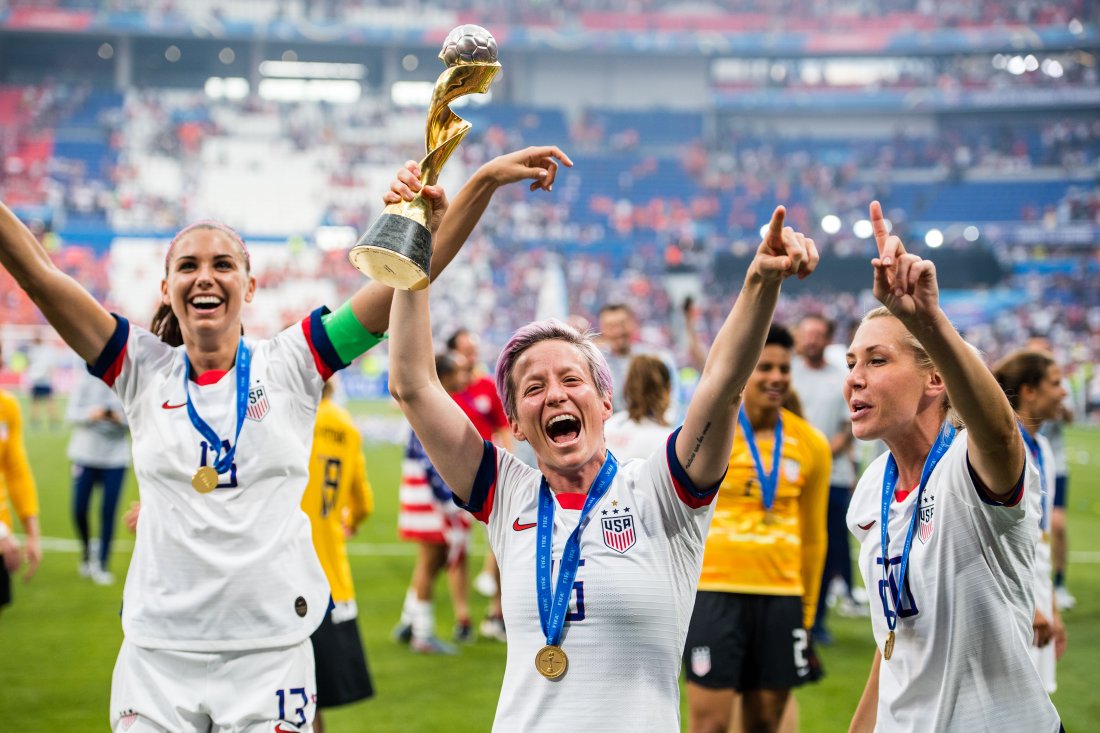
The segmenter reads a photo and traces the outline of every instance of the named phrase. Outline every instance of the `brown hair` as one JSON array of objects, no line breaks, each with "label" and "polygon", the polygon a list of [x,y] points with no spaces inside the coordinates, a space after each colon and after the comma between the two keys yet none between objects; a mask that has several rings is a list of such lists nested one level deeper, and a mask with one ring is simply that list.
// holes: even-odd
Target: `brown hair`
[{"label": "brown hair", "polygon": [[668,367],[658,358],[647,355],[637,355],[632,358],[629,364],[624,386],[624,395],[630,419],[637,422],[650,417],[664,426],[664,414],[670,404],[671,377]]},{"label": "brown hair", "polygon": [[1022,388],[1026,386],[1037,388],[1046,377],[1051,366],[1055,365],[1054,359],[1049,355],[1036,351],[1018,350],[1004,357],[993,368],[994,375],[1009,401],[1013,409],[1018,411],[1020,407],[1020,399]]},{"label": "brown hair", "polygon": [[[243,240],[237,232],[229,226],[216,221],[204,220],[187,225],[173,237],[165,256],[165,275],[167,279],[171,254],[177,242],[189,233],[200,230],[211,230],[220,232],[226,235],[240,247],[246,267],[246,274],[250,272],[250,256]],[[150,331],[156,335],[164,342],[173,347],[183,345],[183,338],[178,319],[170,304],[160,303],[155,312],[150,325]],[[244,334],[243,324],[240,333]]]}]

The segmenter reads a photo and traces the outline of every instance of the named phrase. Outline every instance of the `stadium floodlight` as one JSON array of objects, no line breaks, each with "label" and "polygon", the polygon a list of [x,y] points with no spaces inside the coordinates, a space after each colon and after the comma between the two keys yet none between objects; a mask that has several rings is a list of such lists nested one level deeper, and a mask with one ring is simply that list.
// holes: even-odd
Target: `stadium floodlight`
[{"label": "stadium floodlight", "polygon": [[1069,22],[1068,27],[1069,32],[1075,35],[1080,35],[1084,31],[1083,25],[1080,20],[1074,18]]},{"label": "stadium floodlight", "polygon": [[823,231],[829,234],[835,234],[840,230],[842,223],[839,217],[830,213],[822,218],[820,226]]},{"label": "stadium floodlight", "polygon": [[760,227],[759,234],[762,240],[767,236],[769,229],[770,224],[765,224]]},{"label": "stadium floodlight", "polygon": [[1007,63],[1006,68],[1008,72],[1014,75],[1022,75],[1027,71],[1025,60],[1022,56],[1013,56]]},{"label": "stadium floodlight", "polygon": [[235,53],[233,49],[229,47],[224,47],[219,52],[218,57],[220,62],[226,65],[232,64],[235,59]]},{"label": "stadium floodlight", "polygon": [[865,219],[861,219],[854,222],[852,229],[853,233],[857,238],[866,239],[872,236],[873,230],[870,220]]},{"label": "stadium floodlight", "polygon": [[1036,56],[1032,54],[1028,54],[1024,59],[1024,66],[1026,71],[1033,72],[1039,69],[1040,64]]},{"label": "stadium floodlight", "polygon": [[969,242],[977,241],[980,236],[980,231],[978,227],[973,225],[969,225],[963,229],[963,237]]},{"label": "stadium floodlight", "polygon": [[98,47],[97,54],[100,59],[106,60],[111,59],[114,55],[114,51],[113,47],[110,43],[104,42]]},{"label": "stadium floodlight", "polygon": [[999,70],[1003,70],[1006,68],[1008,57],[1002,54],[995,54],[992,59],[992,65],[995,69]]},{"label": "stadium floodlight", "polygon": [[419,65],[419,58],[414,54],[407,54],[402,59],[402,66],[405,71],[415,71]]},{"label": "stadium floodlight", "polygon": [[367,75],[368,70],[364,64],[354,63],[339,63],[266,60],[260,63],[259,68],[261,75],[268,77],[300,79],[344,79],[357,80],[364,79]]},{"label": "stadium floodlight", "polygon": [[938,229],[932,228],[925,234],[925,243],[932,248],[937,248],[944,244],[944,234]]},{"label": "stadium floodlight", "polygon": [[1061,64],[1057,59],[1043,59],[1040,67],[1043,73],[1053,78],[1059,78],[1063,76],[1064,72],[1063,66]]},{"label": "stadium floodlight", "polygon": [[181,50],[174,44],[167,47],[164,53],[165,58],[168,62],[173,63],[178,62],[182,56]]}]

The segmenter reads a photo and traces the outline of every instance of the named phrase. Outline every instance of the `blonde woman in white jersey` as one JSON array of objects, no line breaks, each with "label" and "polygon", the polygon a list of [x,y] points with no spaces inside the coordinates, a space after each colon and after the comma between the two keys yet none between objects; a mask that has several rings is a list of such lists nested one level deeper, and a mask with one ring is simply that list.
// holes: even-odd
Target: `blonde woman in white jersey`
[{"label": "blonde woman in white jersey", "polygon": [[1036,351],[1020,350],[1007,355],[994,366],[993,372],[1017,415],[1029,459],[1038,471],[1041,480],[1042,506],[1039,542],[1036,547],[1035,572],[1035,613],[1033,623],[1034,638],[1030,649],[1032,658],[1048,693],[1056,691],[1056,663],[1065,651],[1067,636],[1054,596],[1051,538],[1051,517],[1054,505],[1056,469],[1054,452],[1048,439],[1038,432],[1045,422],[1059,418],[1066,393],[1060,368],[1049,354]]},{"label": "blonde woman in white jersey", "polygon": [[1034,606],[1033,561],[1041,511],[1038,473],[1028,465],[1015,414],[989,369],[955,330],[940,307],[934,263],[907,252],[899,237],[889,235],[879,203],[869,208],[879,255],[872,260],[874,295],[885,305],[864,317],[846,354],[850,371],[845,384],[855,438],[883,440],[890,451],[874,461],[858,482],[848,513],[848,526],[860,543],[859,567],[872,598],[871,616],[876,647],[869,678],[850,730],[922,733],[985,730],[1055,733],[1061,724],[1029,657]]},{"label": "blonde woman in white jersey", "polygon": [[[782,225],[785,210],[779,207],[750,267],[743,289],[716,338],[682,428],[646,459],[619,463],[605,447],[604,424],[612,413],[611,378],[607,363],[590,337],[557,320],[540,321],[521,328],[504,348],[497,366],[497,383],[514,438],[531,443],[539,467],[532,468],[484,440],[435,376],[427,291],[396,293],[391,316],[391,360],[403,368],[391,371],[391,390],[440,473],[464,506],[488,526],[490,543],[500,565],[504,616],[508,634],[507,663],[493,729],[498,733],[554,731],[679,731],[678,672],[716,492],[727,467],[740,395],[760,353],[783,279],[810,274],[818,260],[814,243]],[[404,175],[392,185],[387,203],[410,197],[420,184],[414,176]]]},{"label": "blonde woman in white jersey", "polygon": [[[387,327],[392,290],[370,281],[333,314],[322,307],[270,340],[243,339],[240,313],[257,287],[243,240],[227,226],[209,221],[189,226],[176,235],[166,256],[161,305],[150,332],[106,311],[86,290],[56,267],[28,229],[0,203],[0,262],[32,299],[60,335],[120,397],[132,429],[135,471],[143,500],[137,540],[124,591],[122,621],[125,637],[113,676],[110,712],[112,729],[130,732],[312,730],[316,690],[311,636],[330,605],[329,587],[312,545],[310,522],[299,506],[307,481],[315,415],[324,380],[379,340]],[[534,177],[538,185],[548,174],[525,150],[492,160],[477,171],[456,199],[460,212],[481,211],[499,185]],[[453,257],[473,226],[468,216],[442,217],[447,208],[442,189],[426,186],[424,195],[434,202],[435,253],[431,269],[434,277]]]}]

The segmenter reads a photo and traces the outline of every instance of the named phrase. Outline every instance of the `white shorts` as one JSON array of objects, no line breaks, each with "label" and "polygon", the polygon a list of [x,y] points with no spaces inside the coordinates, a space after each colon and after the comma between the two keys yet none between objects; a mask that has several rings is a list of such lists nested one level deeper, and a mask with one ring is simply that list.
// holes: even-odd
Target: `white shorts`
[{"label": "white shorts", "polygon": [[124,640],[113,673],[110,708],[111,729],[116,733],[208,732],[213,733],[310,733],[317,705],[313,648],[310,639],[293,646],[246,652],[194,652],[142,648]]}]

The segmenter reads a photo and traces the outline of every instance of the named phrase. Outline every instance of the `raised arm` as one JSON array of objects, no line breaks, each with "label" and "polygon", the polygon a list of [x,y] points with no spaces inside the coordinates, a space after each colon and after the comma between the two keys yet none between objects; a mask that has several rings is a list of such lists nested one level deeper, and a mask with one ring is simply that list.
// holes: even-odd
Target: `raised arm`
[{"label": "raised arm", "polygon": [[483,453],[483,442],[473,423],[443,387],[436,372],[429,313],[429,287],[419,291],[398,291],[394,295],[390,316],[390,391],[424,447],[433,465],[454,494],[464,501],[468,500]]},{"label": "raised arm", "polygon": [[907,252],[899,237],[888,234],[880,205],[876,200],[869,209],[879,255],[872,260],[874,271],[873,293],[905,326],[927,352],[942,378],[951,403],[966,425],[968,438],[968,459],[991,498],[1002,500],[1010,498],[1023,471],[1025,452],[1011,405],[992,374],[975,350],[969,346],[952,325],[939,305],[935,263]]},{"label": "raised arm", "polygon": [[689,477],[699,487],[709,487],[721,480],[728,465],[742,391],[760,356],[783,280],[792,275],[804,278],[816,267],[819,257],[814,241],[783,225],[786,210],[781,206],[774,211],[769,229],[749,267],[743,287],[732,309],[713,342],[675,447],[677,456]]},{"label": "raised arm", "polygon": [[[454,494],[464,501],[468,500],[483,453],[481,437],[467,416],[443,387],[436,372],[429,311],[429,287],[419,292],[402,291],[393,295],[389,313],[391,378],[390,390],[422,443],[432,463]],[[532,178],[531,190],[551,190],[559,160],[566,165],[573,165],[567,156],[555,147],[527,149],[496,158],[482,167],[456,198],[438,230],[435,256],[445,255],[449,261],[476,224],[495,190],[504,184]],[[401,172],[384,199],[393,204],[400,198],[408,199],[421,188],[414,163]],[[425,195],[433,195],[433,187],[425,187]]]},{"label": "raised arm", "polygon": [[41,245],[30,231],[5,204],[0,203],[0,263],[27,294],[66,343],[86,362],[95,362],[115,330],[115,320],[81,285],[54,265]]},{"label": "raised arm", "polygon": [[[528,148],[499,156],[482,165],[462,188],[451,205],[436,206],[430,227],[434,233],[430,277],[433,281],[453,259],[477,224],[497,189],[511,183],[531,179],[530,189],[552,190],[559,163],[572,167],[572,161],[555,145]],[[363,327],[372,333],[380,334],[388,330],[393,290],[372,280],[351,297],[350,304]],[[419,165],[414,161],[408,161],[384,197],[385,204],[397,203],[402,200],[411,201],[421,189]],[[441,189],[430,185],[424,194],[438,202]]]}]

